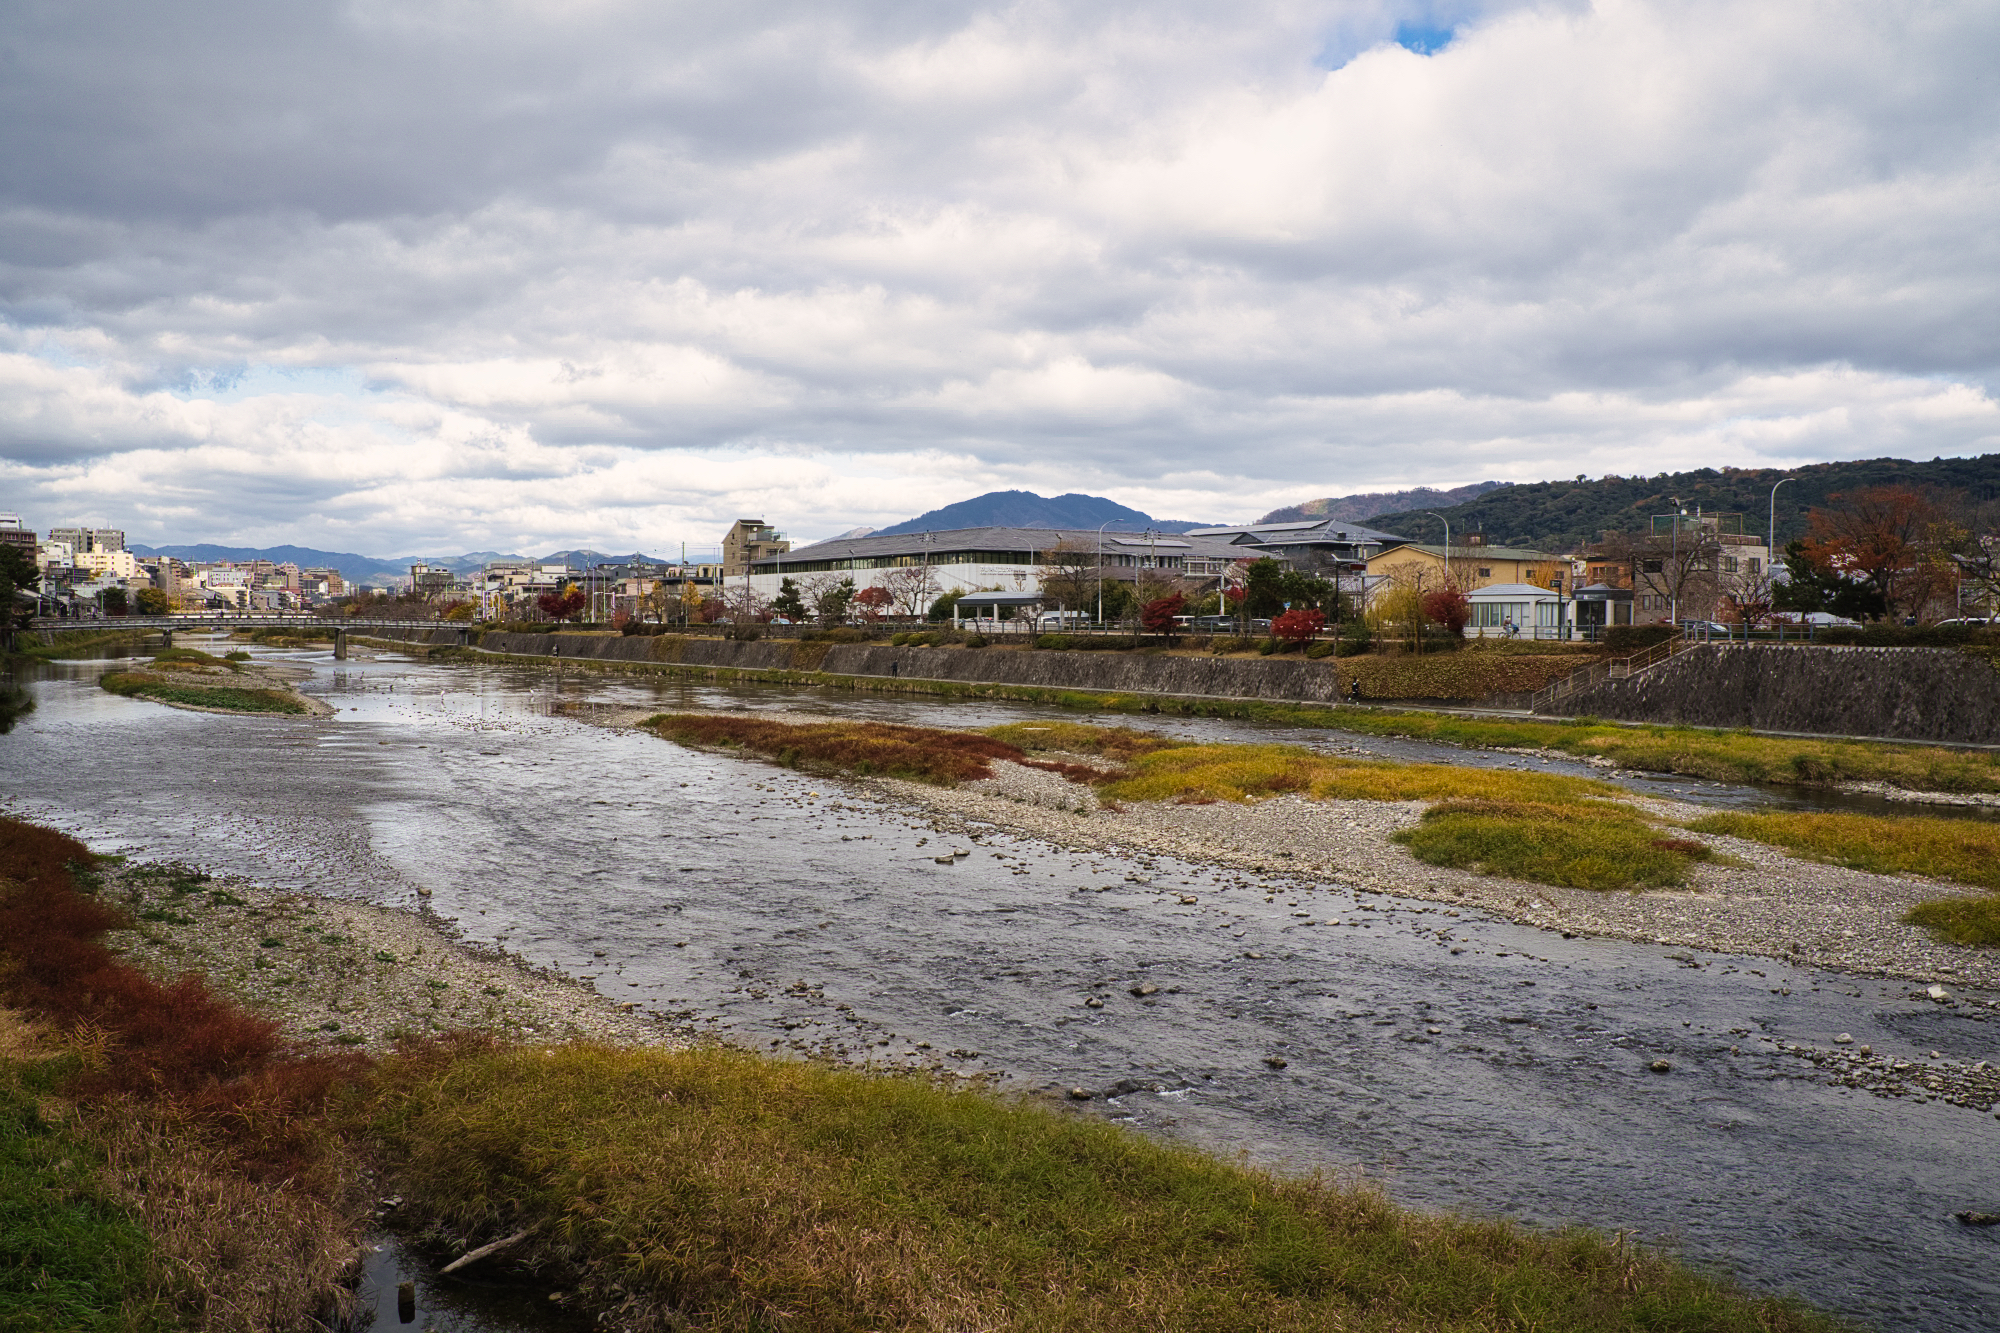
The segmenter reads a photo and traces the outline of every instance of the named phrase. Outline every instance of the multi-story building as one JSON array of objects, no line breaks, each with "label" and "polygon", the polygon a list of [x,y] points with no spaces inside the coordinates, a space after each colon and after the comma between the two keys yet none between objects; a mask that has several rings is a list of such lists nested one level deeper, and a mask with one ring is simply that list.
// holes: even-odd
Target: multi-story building
[{"label": "multi-story building", "polygon": [[1627,593],[1631,624],[1659,624],[1673,619],[1734,621],[1768,603],[1771,579],[1771,554],[1764,534],[1745,530],[1741,513],[1703,514],[1698,510],[1653,516],[1649,531],[1639,534],[1607,533],[1587,550],[1584,560],[1589,585]]},{"label": "multi-story building", "polygon": [[19,516],[11,513],[0,513],[0,546],[14,547],[20,549],[32,559],[36,557],[38,544],[36,534],[33,530],[24,527]]},{"label": "multi-story building", "polygon": [[126,548],[125,533],[121,530],[78,527],[51,528],[50,539],[68,544],[74,554],[80,555],[92,552],[123,552]]},{"label": "multi-story building", "polygon": [[732,525],[722,542],[722,562],[726,577],[743,575],[750,567],[760,561],[778,558],[791,550],[791,544],[783,534],[761,520],[739,519]]}]

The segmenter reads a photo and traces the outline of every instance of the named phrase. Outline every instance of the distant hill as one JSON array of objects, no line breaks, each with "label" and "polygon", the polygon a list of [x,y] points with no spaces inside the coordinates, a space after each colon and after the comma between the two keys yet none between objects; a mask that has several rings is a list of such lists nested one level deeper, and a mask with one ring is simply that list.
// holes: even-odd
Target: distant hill
[{"label": "distant hill", "polygon": [[[1885,484],[1963,496],[1980,504],[2000,497],[2000,454],[1971,458],[1938,458],[1926,463],[1888,458],[1806,465],[1790,469],[1707,469],[1648,477],[1607,476],[1594,480],[1556,481],[1505,486],[1447,508],[1427,504],[1450,521],[1455,542],[1466,530],[1483,530],[1490,542],[1562,552],[1595,540],[1606,531],[1648,531],[1652,516],[1671,512],[1673,498],[1707,513],[1742,513],[1745,531],[1765,532],[1772,486],[1785,475],[1797,478],[1778,494],[1777,535],[1779,545],[1805,534],[1809,508],[1827,505],[1834,494]],[[1442,537],[1438,521],[1414,507],[1370,516],[1368,524],[1433,543]]]},{"label": "distant hill", "polygon": [[1139,511],[1101,497],[1072,493],[1046,498],[1031,492],[1012,490],[992,492],[939,508],[902,523],[875,530],[871,535],[890,535],[980,527],[1093,529],[1106,524],[1106,531],[1140,531],[1149,528],[1164,532],[1180,532],[1207,524],[1195,521],[1157,520]]},{"label": "distant hill", "polygon": [[[209,543],[152,547],[135,543],[128,549],[140,556],[168,555],[191,563],[201,562],[267,560],[278,564],[293,563],[303,568],[332,568],[350,583],[385,585],[397,579],[408,580],[410,565],[420,562],[445,567],[460,575],[475,573],[492,561],[530,559],[524,556],[487,551],[451,556],[415,556],[383,558],[287,545],[265,548],[232,547]],[[563,563],[579,569],[595,563],[658,559],[639,555],[615,556],[584,549],[559,551],[535,559],[545,563]]]},{"label": "distant hill", "polygon": [[1258,519],[1258,523],[1274,523],[1326,518],[1361,523],[1367,522],[1378,515],[1416,509],[1437,509],[1470,501],[1489,491],[1509,485],[1499,481],[1483,481],[1447,490],[1421,487],[1405,491],[1360,494],[1313,500],[1275,510]]},{"label": "distant hill", "polygon": [[293,563],[303,568],[330,568],[338,571],[344,580],[353,583],[385,583],[396,575],[408,579],[409,565],[416,559],[432,559],[434,563],[448,564],[457,569],[454,559],[417,557],[401,561],[287,545],[265,548],[224,546],[210,543],[153,547],[133,543],[129,548],[137,555],[166,555],[191,563],[202,562],[268,560],[278,564]]}]

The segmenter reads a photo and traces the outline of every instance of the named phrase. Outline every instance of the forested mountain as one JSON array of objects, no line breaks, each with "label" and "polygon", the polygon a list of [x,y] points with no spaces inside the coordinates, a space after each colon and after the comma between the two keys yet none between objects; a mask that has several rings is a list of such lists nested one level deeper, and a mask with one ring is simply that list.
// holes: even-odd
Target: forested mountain
[{"label": "forested mountain", "polygon": [[1413,509],[1437,509],[1470,501],[1487,492],[1508,485],[1497,481],[1483,481],[1446,490],[1423,487],[1397,492],[1378,492],[1312,500],[1275,510],[1258,519],[1258,523],[1275,523],[1325,518],[1365,524],[1378,514],[1402,512]]},{"label": "forested mountain", "polygon": [[[1785,476],[1797,478],[1778,492],[1776,513],[1778,545],[1805,534],[1809,508],[1827,505],[1834,494],[1892,484],[1980,503],[2000,499],[2000,454],[1969,458],[1941,458],[1923,462],[1887,458],[1807,465],[1790,469],[1707,469],[1648,477],[1608,476],[1596,479],[1518,484],[1491,491],[1446,509],[1430,505],[1450,521],[1455,542],[1466,531],[1483,530],[1489,542],[1567,552],[1610,531],[1647,531],[1653,516],[1673,512],[1675,497],[1692,512],[1696,505],[1705,513],[1742,513],[1745,532],[1765,532],[1770,510],[1772,485]],[[1414,509],[1368,517],[1369,526],[1436,543],[1442,535],[1438,520]]]},{"label": "forested mountain", "polygon": [[1103,498],[1074,493],[1049,498],[1021,490],[991,492],[933,510],[913,519],[876,530],[874,536],[982,527],[1093,529],[1104,523],[1109,531],[1139,531],[1149,528],[1163,532],[1179,532],[1206,524],[1190,521],[1156,520],[1142,512]]}]

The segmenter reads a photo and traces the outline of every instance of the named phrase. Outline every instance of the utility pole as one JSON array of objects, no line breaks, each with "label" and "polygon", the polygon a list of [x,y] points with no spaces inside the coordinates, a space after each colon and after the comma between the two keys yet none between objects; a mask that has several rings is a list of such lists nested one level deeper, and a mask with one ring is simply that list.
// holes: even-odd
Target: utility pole
[{"label": "utility pole", "polygon": [[1671,517],[1672,531],[1670,546],[1669,576],[1672,580],[1670,595],[1670,617],[1673,628],[1677,630],[1681,627],[1678,615],[1678,595],[1682,581],[1677,562],[1677,549],[1679,520],[1685,513],[1682,500],[1678,497],[1669,497],[1676,510]]}]

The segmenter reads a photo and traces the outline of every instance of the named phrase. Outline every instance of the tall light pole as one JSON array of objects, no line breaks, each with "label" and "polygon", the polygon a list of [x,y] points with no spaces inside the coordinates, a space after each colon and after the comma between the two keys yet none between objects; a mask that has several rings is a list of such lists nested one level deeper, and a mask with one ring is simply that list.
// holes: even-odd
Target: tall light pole
[{"label": "tall light pole", "polygon": [[1670,545],[1669,577],[1672,581],[1670,596],[1670,618],[1672,626],[1677,630],[1681,627],[1678,616],[1678,594],[1681,583],[1677,561],[1677,543],[1680,517],[1684,516],[1683,501],[1678,497],[1669,497],[1675,508],[1675,513],[1669,517],[1672,525]]},{"label": "tall light pole", "polygon": [[1775,499],[1778,488],[1798,478],[1788,476],[1781,479],[1771,488],[1769,526],[1767,534],[1767,578],[1770,572],[1769,566],[1776,563],[1775,533]]},{"label": "tall light pole", "polygon": [[1450,556],[1449,523],[1442,515],[1432,511],[1422,511],[1428,515],[1439,519],[1444,529],[1444,570],[1447,583],[1451,581],[1451,573],[1449,565]]},{"label": "tall light pole", "polygon": [[1102,540],[1105,528],[1111,520],[1106,520],[1097,531],[1097,559],[1099,575],[1098,581],[1097,620],[1099,628],[1103,627],[1103,574],[1104,568],[1103,561]]}]

